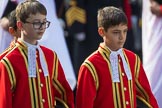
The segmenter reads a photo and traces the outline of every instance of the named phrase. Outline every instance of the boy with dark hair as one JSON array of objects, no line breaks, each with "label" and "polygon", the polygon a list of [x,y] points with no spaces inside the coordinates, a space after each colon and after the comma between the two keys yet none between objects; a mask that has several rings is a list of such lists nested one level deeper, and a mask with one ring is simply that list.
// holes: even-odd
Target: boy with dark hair
[{"label": "boy with dark hair", "polygon": [[42,36],[45,31],[45,29],[49,27],[50,23],[46,18],[47,12],[45,7],[40,2],[36,1],[26,1],[19,4],[16,9],[17,26],[21,31],[21,38],[17,40],[16,45],[13,50],[4,57],[0,62],[0,84],[1,88],[0,97],[0,108],[51,108],[55,107],[55,102],[56,98],[60,100],[70,108],[74,108],[73,93],[65,77],[63,70],[56,53],[49,49],[43,46],[39,46],[38,40],[42,38]]},{"label": "boy with dark hair", "polygon": [[10,13],[9,14],[7,17],[8,21],[8,31],[14,38],[14,39],[11,43],[9,47],[3,52],[0,54],[0,60],[9,52],[11,51],[16,44],[15,44],[18,38],[19,36],[20,38],[21,33],[20,35],[20,30],[17,28],[16,23],[17,22],[16,19],[16,11],[14,10]]},{"label": "boy with dark hair", "polygon": [[11,12],[8,16],[7,19],[8,17],[9,23],[8,28],[9,26],[8,30],[10,34],[14,36],[15,43],[20,36],[21,36],[20,31],[17,27],[16,22],[17,24],[16,15],[16,10],[14,10],[12,11]]},{"label": "boy with dark hair", "polygon": [[158,106],[155,98],[153,95],[144,70],[140,61],[140,58],[134,53],[123,48],[123,46],[126,40],[127,31],[128,29],[127,24],[127,20],[126,16],[123,11],[117,8],[113,7],[105,7],[98,11],[98,31],[99,35],[103,38],[103,43],[100,44],[98,50],[91,54],[83,63],[80,68],[78,78],[76,100],[76,107],[79,108],[132,108],[136,108],[137,104],[136,99],[138,99],[144,103],[148,108],[158,108]]}]

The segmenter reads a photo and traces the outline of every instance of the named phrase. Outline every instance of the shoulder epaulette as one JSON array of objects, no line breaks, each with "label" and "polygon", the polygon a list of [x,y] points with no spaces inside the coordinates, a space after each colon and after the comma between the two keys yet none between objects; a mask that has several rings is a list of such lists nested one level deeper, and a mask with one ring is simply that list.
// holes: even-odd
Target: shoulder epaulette
[{"label": "shoulder epaulette", "polygon": [[0,61],[3,63],[7,70],[10,82],[11,82],[11,90],[14,91],[16,86],[16,79],[15,75],[14,70],[9,60],[5,57]]},{"label": "shoulder epaulette", "polygon": [[98,76],[96,70],[94,66],[90,61],[86,60],[83,64],[84,65],[89,69],[94,80],[96,85],[96,90],[98,90],[99,86],[99,81]]},{"label": "shoulder epaulette", "polygon": [[85,10],[77,6],[77,2],[74,0],[73,0],[71,1],[70,2],[71,7],[67,10],[67,11],[65,15],[66,16],[67,26],[72,26],[72,24],[76,21],[81,23],[84,24],[86,23],[86,14]]}]

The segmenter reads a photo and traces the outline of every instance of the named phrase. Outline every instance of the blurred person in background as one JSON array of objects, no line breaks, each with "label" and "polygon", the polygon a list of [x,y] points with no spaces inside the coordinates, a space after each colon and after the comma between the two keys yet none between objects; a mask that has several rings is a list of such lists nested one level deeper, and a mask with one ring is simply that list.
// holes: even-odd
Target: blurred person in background
[{"label": "blurred person in background", "polygon": [[150,84],[154,94],[157,99],[158,103],[160,108],[162,107],[162,101],[161,103],[162,97],[162,92],[161,94],[162,88],[162,71],[161,73],[162,59],[162,1],[160,0],[143,0],[143,4],[142,21],[142,39],[143,61],[144,67],[147,73],[146,73],[149,79]]},{"label": "blurred person in background", "polygon": [[0,53],[1,53],[7,48],[8,48],[13,38],[13,37],[8,31],[8,27],[9,21],[7,17],[7,16],[10,12],[16,8],[17,4],[14,0],[0,0],[0,19],[1,17],[0,22]]},{"label": "blurred person in background", "polygon": [[14,38],[12,42],[11,42],[9,47],[4,50],[6,51],[3,51],[0,55],[0,60],[6,55],[15,47],[17,40],[21,35],[21,33],[19,29],[17,27],[16,22],[17,24],[16,15],[16,11],[14,10],[12,11],[11,11],[7,17],[8,21],[9,21],[8,24],[8,31],[13,37]]},{"label": "blurred person in background", "polygon": [[142,27],[141,23],[142,15],[141,16],[142,12],[142,0],[130,0],[131,7],[132,13],[131,18],[132,24],[132,28],[134,39],[134,52],[138,54],[141,59],[142,59],[142,30],[141,32]]}]

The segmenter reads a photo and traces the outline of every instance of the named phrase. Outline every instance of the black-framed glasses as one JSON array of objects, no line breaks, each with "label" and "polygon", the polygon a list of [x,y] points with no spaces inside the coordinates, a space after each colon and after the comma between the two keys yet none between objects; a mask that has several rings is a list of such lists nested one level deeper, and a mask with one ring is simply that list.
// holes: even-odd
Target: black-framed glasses
[{"label": "black-framed glasses", "polygon": [[30,22],[26,21],[23,23],[27,23],[32,24],[34,29],[45,29],[49,27],[50,25],[50,21],[38,22]]}]

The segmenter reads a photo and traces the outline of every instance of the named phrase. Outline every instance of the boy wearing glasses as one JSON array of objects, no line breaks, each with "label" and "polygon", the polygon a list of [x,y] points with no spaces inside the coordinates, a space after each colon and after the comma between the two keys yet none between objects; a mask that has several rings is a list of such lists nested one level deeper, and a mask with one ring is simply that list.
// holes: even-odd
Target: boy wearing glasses
[{"label": "boy wearing glasses", "polygon": [[45,29],[49,27],[50,23],[46,18],[47,13],[46,9],[42,4],[37,1],[27,1],[19,4],[16,9],[17,26],[21,31],[21,38],[17,41],[16,45],[11,52],[6,55],[0,62],[0,85],[1,89],[0,96],[0,108],[51,108],[55,107],[55,101],[56,99],[60,100],[64,103],[67,108],[74,108],[74,104],[73,93],[66,79],[62,68],[56,53],[51,50],[39,45],[38,40],[42,38],[42,36],[45,31]]}]

